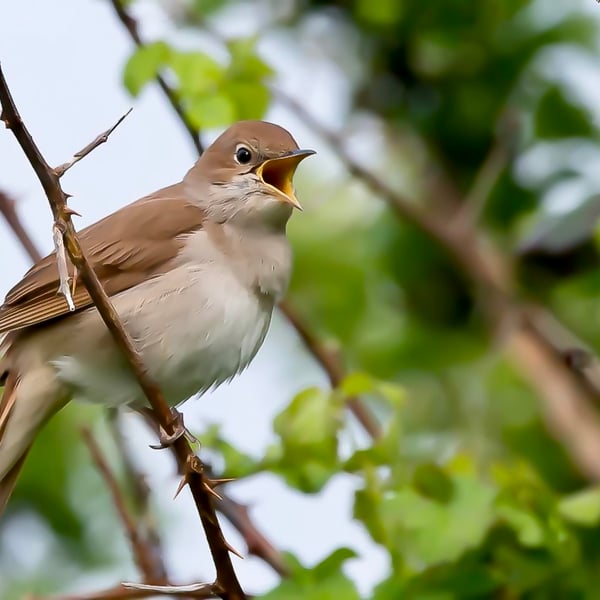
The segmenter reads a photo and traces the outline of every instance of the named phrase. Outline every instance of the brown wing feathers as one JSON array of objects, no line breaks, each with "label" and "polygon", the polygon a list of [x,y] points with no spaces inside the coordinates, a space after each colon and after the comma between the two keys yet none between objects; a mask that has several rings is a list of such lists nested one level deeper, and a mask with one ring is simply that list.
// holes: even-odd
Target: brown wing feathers
[{"label": "brown wing feathers", "polygon": [[[204,217],[203,210],[186,200],[183,186],[176,184],[127,206],[80,232],[79,238],[85,253],[109,295],[128,289],[155,275],[166,272],[177,256],[183,243],[181,236],[201,228]],[[59,283],[55,257],[53,253],[35,264],[17,285],[10,290],[0,310],[0,332],[21,328],[70,314],[65,299],[57,293]],[[80,285],[76,289],[73,299],[78,310],[92,303],[84,287]]]}]

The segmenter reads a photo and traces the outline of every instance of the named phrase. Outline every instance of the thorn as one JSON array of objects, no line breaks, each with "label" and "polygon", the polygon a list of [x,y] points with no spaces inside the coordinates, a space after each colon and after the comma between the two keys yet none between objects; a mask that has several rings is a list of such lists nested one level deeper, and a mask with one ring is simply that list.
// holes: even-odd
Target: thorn
[{"label": "thorn", "polygon": [[225,540],[225,545],[228,551],[234,554],[238,557],[243,560],[244,558],[244,556],[232,546]]},{"label": "thorn", "polygon": [[222,478],[218,479],[207,479],[205,480],[206,484],[207,485],[211,487],[213,489],[221,485],[232,482],[236,481],[236,479],[234,478]]},{"label": "thorn", "polygon": [[219,500],[222,500],[222,497],[205,481],[203,481],[203,486],[206,491],[213,496]]},{"label": "thorn", "polygon": [[[71,216],[73,215],[81,217],[82,215],[70,207],[66,206],[64,209],[65,214]],[[70,197],[72,196],[68,195],[66,196]]]},{"label": "thorn", "polygon": [[73,196],[72,194],[65,192],[63,192],[64,195],[66,199],[72,198]]},{"label": "thorn", "polygon": [[179,483],[176,491],[174,495],[173,500],[175,500],[178,496],[182,490],[189,482],[188,476],[186,473],[181,479]]}]

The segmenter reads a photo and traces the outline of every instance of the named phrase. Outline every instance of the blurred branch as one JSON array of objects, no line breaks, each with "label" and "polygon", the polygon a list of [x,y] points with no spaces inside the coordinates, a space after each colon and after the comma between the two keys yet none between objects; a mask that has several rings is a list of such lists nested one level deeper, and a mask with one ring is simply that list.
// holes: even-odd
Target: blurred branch
[{"label": "blurred branch", "polygon": [[482,163],[464,200],[461,208],[456,218],[459,227],[472,227],[476,225],[483,213],[492,191],[500,176],[510,160],[515,144],[517,129],[516,117],[511,109],[507,108],[501,115],[498,121],[495,139],[489,152]]},{"label": "blurred branch", "polygon": [[114,506],[119,516],[132,550],[135,561],[146,583],[167,583],[167,574],[160,553],[160,549],[154,547],[150,541],[145,539],[141,536],[133,516],[128,509],[126,500],[115,477],[108,464],[97,442],[89,429],[85,426],[82,430],[82,436],[89,450],[93,460],[100,474],[104,480],[110,492]]},{"label": "blurred branch", "polygon": [[[324,370],[333,386],[337,385],[343,378],[344,371],[339,357],[321,344],[317,337],[312,334],[306,324],[288,303],[282,303],[280,307],[283,313],[302,339],[307,349]],[[377,420],[365,404],[359,398],[350,398],[347,405],[369,435],[377,439],[381,433],[381,428]],[[179,101],[176,92],[158,75],[157,82],[178,116],[182,124],[194,141],[196,136],[194,128]],[[131,38],[138,47],[143,47],[144,43],[139,34],[139,28],[137,22],[126,9],[122,0],[110,0],[113,7],[119,19],[128,32]],[[197,151],[201,154],[203,149],[196,144]]]},{"label": "blurred branch", "polygon": [[[130,487],[137,518],[138,529],[142,529],[144,536],[156,555],[162,556],[162,543],[156,527],[156,520],[150,506],[150,497],[151,491],[143,474],[137,468],[125,442],[124,435],[120,428],[121,414],[118,409],[109,409],[108,416],[108,425],[120,456],[125,473],[125,478]],[[167,578],[165,570],[164,578]]]},{"label": "blurred branch", "polygon": [[[84,255],[71,220],[71,212],[67,205],[67,196],[61,187],[59,177],[45,160],[25,126],[19,114],[0,67],[0,101],[2,105],[1,118],[17,139],[40,181],[49,201],[55,221],[55,227],[62,232],[65,246],[71,261],[78,271],[94,303],[117,345],[124,355],[152,408],[154,417],[168,436],[173,436],[175,432],[173,415],[156,384],[152,381],[132,340],[124,328],[97,276]],[[217,572],[217,577],[213,590],[227,600],[243,600],[245,596],[234,572],[229,553],[230,548],[223,536],[212,501],[212,491],[202,472],[202,466],[186,440],[184,435],[174,441],[173,446],[184,481],[190,487],[207,539]]]},{"label": "blurred branch", "polygon": [[6,221],[29,256],[34,263],[41,260],[42,256],[34,243],[23,226],[16,210],[14,200],[5,193],[0,190],[0,210]]},{"label": "blurred branch", "polygon": [[[237,502],[224,492],[219,491],[220,498],[215,501],[217,510],[226,517],[231,524],[241,535],[246,545],[248,553],[261,559],[282,577],[289,577],[290,574],[282,553],[273,546],[270,542],[257,528],[250,517],[247,506]],[[206,473],[212,476],[212,470],[210,466],[205,464]]]},{"label": "blurred branch", "polygon": [[[185,128],[196,150],[199,155],[203,153],[204,147],[200,138],[200,133],[187,117],[175,90],[168,85],[162,76],[157,75],[156,80],[163,93],[167,98],[171,106],[178,116]],[[125,3],[120,0],[110,0],[113,7],[119,19],[128,32],[130,37],[137,47],[143,47],[144,43],[139,34],[139,29],[136,19],[131,16],[125,7]]]}]

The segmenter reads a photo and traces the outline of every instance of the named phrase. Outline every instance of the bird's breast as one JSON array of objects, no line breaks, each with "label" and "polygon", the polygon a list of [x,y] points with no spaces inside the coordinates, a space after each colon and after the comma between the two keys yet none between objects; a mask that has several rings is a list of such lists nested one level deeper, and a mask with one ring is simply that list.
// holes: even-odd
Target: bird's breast
[{"label": "bird's breast", "polygon": [[[246,254],[242,256],[235,248],[227,256],[210,239],[204,231],[188,239],[179,264],[167,272],[112,297],[117,311],[136,344],[151,375],[160,386],[169,404],[175,405],[200,392],[205,391],[229,379],[246,367],[259,349],[267,332],[274,304],[285,289],[289,275],[289,249],[257,247],[246,243]],[[69,319],[79,333],[65,336],[69,339],[85,340],[85,345],[63,350],[56,348],[53,361],[59,370],[59,377],[72,386],[77,395],[90,400],[118,404],[142,404],[144,399],[126,364],[112,342],[96,311],[91,309]]]},{"label": "bird's breast", "polygon": [[202,392],[227,380],[245,368],[255,355],[263,341],[269,326],[273,305],[241,284],[235,276],[216,265],[197,265],[189,264],[178,268],[154,282],[157,288],[144,296],[129,313],[125,319],[141,350],[146,364],[161,386],[170,404],[176,404],[197,393]]}]

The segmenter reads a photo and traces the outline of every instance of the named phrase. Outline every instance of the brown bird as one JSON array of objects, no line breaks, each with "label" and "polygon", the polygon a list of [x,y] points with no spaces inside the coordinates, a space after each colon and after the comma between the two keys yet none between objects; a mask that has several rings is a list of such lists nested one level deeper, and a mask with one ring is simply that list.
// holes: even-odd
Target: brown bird
[{"label": "brown bird", "polygon": [[[180,183],[166,187],[123,208],[79,232],[80,242],[129,333],[133,337],[152,378],[159,384],[167,402],[173,407],[194,395],[220,385],[244,369],[254,357],[266,335],[274,305],[283,297],[291,273],[291,252],[284,230],[294,207],[300,208],[291,182],[298,163],[315,152],[299,149],[293,137],[280,126],[260,121],[242,121],[227,129],[205,152]],[[73,397],[114,406],[145,407],[146,399],[82,285],[73,294],[76,311],[71,313],[64,297],[56,294],[60,282],[54,253],[35,264],[9,292],[0,310],[0,374],[5,386],[0,405],[0,513],[8,500],[27,453],[40,427]]]}]

